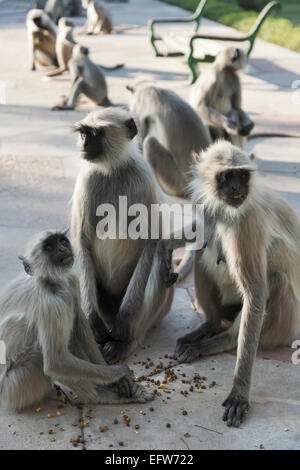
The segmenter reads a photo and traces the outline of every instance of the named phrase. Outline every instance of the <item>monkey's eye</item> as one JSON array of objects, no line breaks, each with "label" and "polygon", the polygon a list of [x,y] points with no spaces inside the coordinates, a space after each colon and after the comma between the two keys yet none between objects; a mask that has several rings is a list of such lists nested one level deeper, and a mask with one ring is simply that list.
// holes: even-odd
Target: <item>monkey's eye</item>
[{"label": "monkey's eye", "polygon": [[241,178],[245,181],[247,181],[248,180],[250,175],[249,176],[249,172],[245,171],[241,173]]}]

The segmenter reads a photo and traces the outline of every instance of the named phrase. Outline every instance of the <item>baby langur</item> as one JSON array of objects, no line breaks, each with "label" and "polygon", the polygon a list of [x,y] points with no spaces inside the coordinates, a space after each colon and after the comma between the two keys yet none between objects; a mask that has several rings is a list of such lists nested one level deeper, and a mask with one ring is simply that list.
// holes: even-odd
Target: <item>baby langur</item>
[{"label": "baby langur", "polygon": [[[237,358],[232,391],[223,404],[226,408],[223,419],[230,425],[239,426],[248,408],[249,394],[252,369],[258,345],[264,348],[273,348],[280,345],[290,345],[300,334],[300,222],[298,217],[286,201],[267,187],[258,179],[253,157],[228,142],[220,141],[198,156],[195,168],[194,180],[191,185],[193,199],[195,203],[204,203],[208,215],[214,220],[214,231],[208,239],[207,247],[196,252],[195,269],[195,283],[197,299],[204,311],[206,320],[198,329],[178,340],[175,353],[182,362],[189,362],[202,356],[227,351],[238,346]],[[172,236],[171,241],[161,242],[160,251],[166,250],[166,258],[174,247],[184,243]],[[222,319],[228,319],[234,322],[230,328],[222,332],[221,325]],[[216,263],[221,245],[223,262]],[[163,262],[162,274],[168,270],[168,262]]]},{"label": "baby langur", "polygon": [[[160,234],[158,217],[157,238],[152,233],[152,205],[160,202],[160,192],[150,168],[139,152],[133,139],[138,132],[134,121],[125,109],[114,107],[93,112],[75,126],[80,135],[83,165],[76,182],[73,198],[72,215],[72,229],[79,265],[83,307],[98,343],[102,345],[102,351],[107,363],[113,363],[128,356],[144,338],[149,329],[168,313],[174,294],[174,288],[167,288],[160,277],[157,253],[157,239]],[[142,229],[146,226],[147,233]]]},{"label": "baby langur", "polygon": [[73,49],[72,54],[72,58],[69,62],[69,67],[72,77],[71,89],[67,98],[62,105],[58,105],[51,108],[54,110],[74,110],[80,94],[84,94],[90,99],[98,105],[105,106],[110,106],[111,103],[107,96],[107,86],[105,77],[100,67],[91,60],[88,56],[88,50],[86,47],[76,44]]},{"label": "baby langur", "polygon": [[36,70],[36,62],[43,66],[48,66],[57,65],[56,53],[55,49],[57,29],[56,25],[44,11],[40,9],[33,9],[28,12],[26,19],[26,21],[28,40],[29,52],[30,70]]},{"label": "baby langur", "polygon": [[42,400],[49,391],[51,382],[58,381],[69,388],[77,395],[80,402],[93,403],[118,403],[143,402],[153,399],[153,394],[136,384],[127,366],[107,366],[102,358],[87,321],[80,307],[79,283],[73,271],[73,254],[71,246],[65,234],[54,231],[47,231],[36,237],[29,246],[25,256],[21,258],[26,272],[13,281],[1,296],[0,305],[0,339],[6,344],[6,365],[0,365],[0,401],[5,407],[15,410],[21,410]]},{"label": "baby langur", "polygon": [[87,9],[87,20],[85,24],[82,29],[81,34],[97,34],[101,33],[106,34],[110,34],[113,29],[111,16],[109,12],[100,1],[96,0],[82,0],[82,4],[83,8]]},{"label": "baby langur", "polygon": [[156,177],[164,191],[171,195],[187,197],[186,187],[190,179],[190,168],[193,160],[192,155],[194,151],[198,152],[209,146],[211,142],[209,131],[195,111],[188,104],[172,91],[158,87],[147,81],[138,79],[135,83],[127,87],[132,93],[130,103],[130,109],[137,123],[143,147],[143,154],[152,167]]},{"label": "baby langur", "polygon": [[190,100],[191,105],[197,110],[204,123],[208,125],[213,139],[225,138],[241,148],[246,146],[247,138],[254,126],[254,124],[249,117],[241,108],[241,83],[237,72],[245,67],[247,62],[246,56],[243,50],[233,47],[229,47],[220,52],[213,63],[209,65],[205,68],[192,88]]}]

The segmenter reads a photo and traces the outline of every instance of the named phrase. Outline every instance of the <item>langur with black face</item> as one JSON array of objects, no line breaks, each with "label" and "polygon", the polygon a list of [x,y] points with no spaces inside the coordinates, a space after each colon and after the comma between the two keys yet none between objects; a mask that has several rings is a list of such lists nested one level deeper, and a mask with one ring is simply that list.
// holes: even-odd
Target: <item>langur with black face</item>
[{"label": "langur with black face", "polygon": [[213,140],[225,138],[241,148],[245,148],[247,141],[247,137],[254,127],[254,123],[242,109],[242,101],[241,84],[238,72],[246,66],[247,58],[243,50],[233,47],[229,47],[220,52],[213,63],[206,66],[203,70],[195,84],[193,85],[190,98],[190,103],[198,112],[204,123],[209,126]]},{"label": "langur with black face", "polygon": [[[203,248],[196,252],[195,267],[195,283],[197,299],[204,311],[206,320],[198,329],[178,340],[175,353],[181,362],[189,362],[204,356],[230,350],[238,345],[237,358],[232,391],[223,404],[226,408],[223,419],[230,425],[239,426],[249,406],[249,394],[252,370],[258,345],[264,348],[273,348],[280,345],[290,345],[300,334],[300,222],[297,215],[285,200],[264,185],[257,175],[254,157],[225,141],[219,141],[197,157],[191,190],[194,203],[204,203],[207,216],[213,221],[213,228]],[[185,240],[182,232],[180,241],[173,235],[169,241],[161,241],[159,250],[162,254],[162,275],[167,281],[172,248],[184,245]],[[230,328],[222,332],[221,319],[228,319],[234,322]]]},{"label": "langur with black face", "polygon": [[137,385],[126,365],[107,366],[102,357],[86,319],[81,309],[80,290],[78,281],[73,269],[73,252],[69,241],[65,234],[54,231],[46,231],[34,238],[28,248],[25,255],[21,257],[26,272],[14,280],[3,293],[0,299],[0,338],[6,345],[6,365],[0,365],[0,402],[5,407],[17,411],[36,404],[45,398],[49,391],[52,382],[57,381],[68,387],[77,395],[80,402],[89,403],[118,403],[145,402],[153,399],[154,394]]},{"label": "langur with black face", "polygon": [[[160,204],[160,191],[150,168],[139,152],[134,139],[137,133],[136,125],[130,114],[124,109],[115,107],[93,112],[75,126],[79,133],[82,152],[83,164],[77,180],[73,197],[72,216],[72,231],[79,264],[83,309],[92,328],[97,341],[102,347],[102,352],[107,363],[113,363],[125,358],[142,342],[148,330],[168,313],[170,308],[175,289],[166,287],[160,276],[156,249],[158,240],[152,237],[152,204]],[[112,207],[115,211],[118,224],[115,233],[107,237],[97,230],[103,205]],[[136,211],[135,207],[141,207],[141,220],[136,221],[129,217],[126,210],[118,217],[121,205],[120,196],[125,197],[128,211]],[[138,233],[131,236],[130,230],[135,223],[147,225],[147,233],[142,237]]]},{"label": "langur with black face", "polygon": [[57,62],[55,46],[56,42],[57,27],[50,17],[42,10],[38,9],[33,9],[28,12],[26,19],[27,32],[28,38],[29,54],[30,70],[36,70],[36,61],[39,65],[46,66],[56,66]]},{"label": "langur with black face", "polygon": [[130,109],[137,124],[145,158],[149,162],[162,189],[168,194],[180,197],[187,197],[186,189],[190,179],[190,171],[193,160],[192,152],[199,152],[209,146],[211,141],[208,129],[203,123],[193,108],[172,91],[161,88],[146,80],[138,79],[126,87],[132,93],[130,101]]}]

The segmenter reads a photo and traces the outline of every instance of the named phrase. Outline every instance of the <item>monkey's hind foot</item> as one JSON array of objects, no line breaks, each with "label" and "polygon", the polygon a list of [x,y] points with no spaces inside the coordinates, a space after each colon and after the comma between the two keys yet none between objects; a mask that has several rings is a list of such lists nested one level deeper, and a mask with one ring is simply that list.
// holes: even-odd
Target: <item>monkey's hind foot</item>
[{"label": "monkey's hind foot", "polygon": [[225,407],[225,411],[222,419],[226,422],[227,426],[232,427],[230,426],[239,427],[249,410],[249,404],[248,399],[243,397],[239,392],[232,390],[230,394],[227,398],[221,405]]}]

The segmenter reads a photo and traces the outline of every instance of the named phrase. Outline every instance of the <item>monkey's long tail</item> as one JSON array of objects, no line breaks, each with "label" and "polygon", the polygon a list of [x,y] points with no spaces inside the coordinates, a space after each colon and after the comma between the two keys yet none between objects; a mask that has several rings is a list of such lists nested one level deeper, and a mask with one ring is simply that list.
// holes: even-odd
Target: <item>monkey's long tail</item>
[{"label": "monkey's long tail", "polygon": [[59,69],[54,71],[47,74],[46,73],[46,77],[53,77],[58,76],[64,73],[67,69],[65,68],[61,69]]},{"label": "monkey's long tail", "polygon": [[106,71],[113,71],[124,67],[124,64],[116,64],[115,66],[109,67],[99,64],[97,64],[100,68]]},{"label": "monkey's long tail", "polygon": [[191,270],[193,266],[194,260],[194,251],[185,249],[184,255],[179,264],[175,269],[174,272],[178,274],[177,283],[181,282],[183,280],[187,277]]},{"label": "monkey's long tail", "polygon": [[272,133],[253,133],[255,134],[251,134],[248,136],[248,140],[251,140],[257,138],[266,137],[270,137],[289,138],[300,138],[300,135],[294,134],[290,134]]}]

